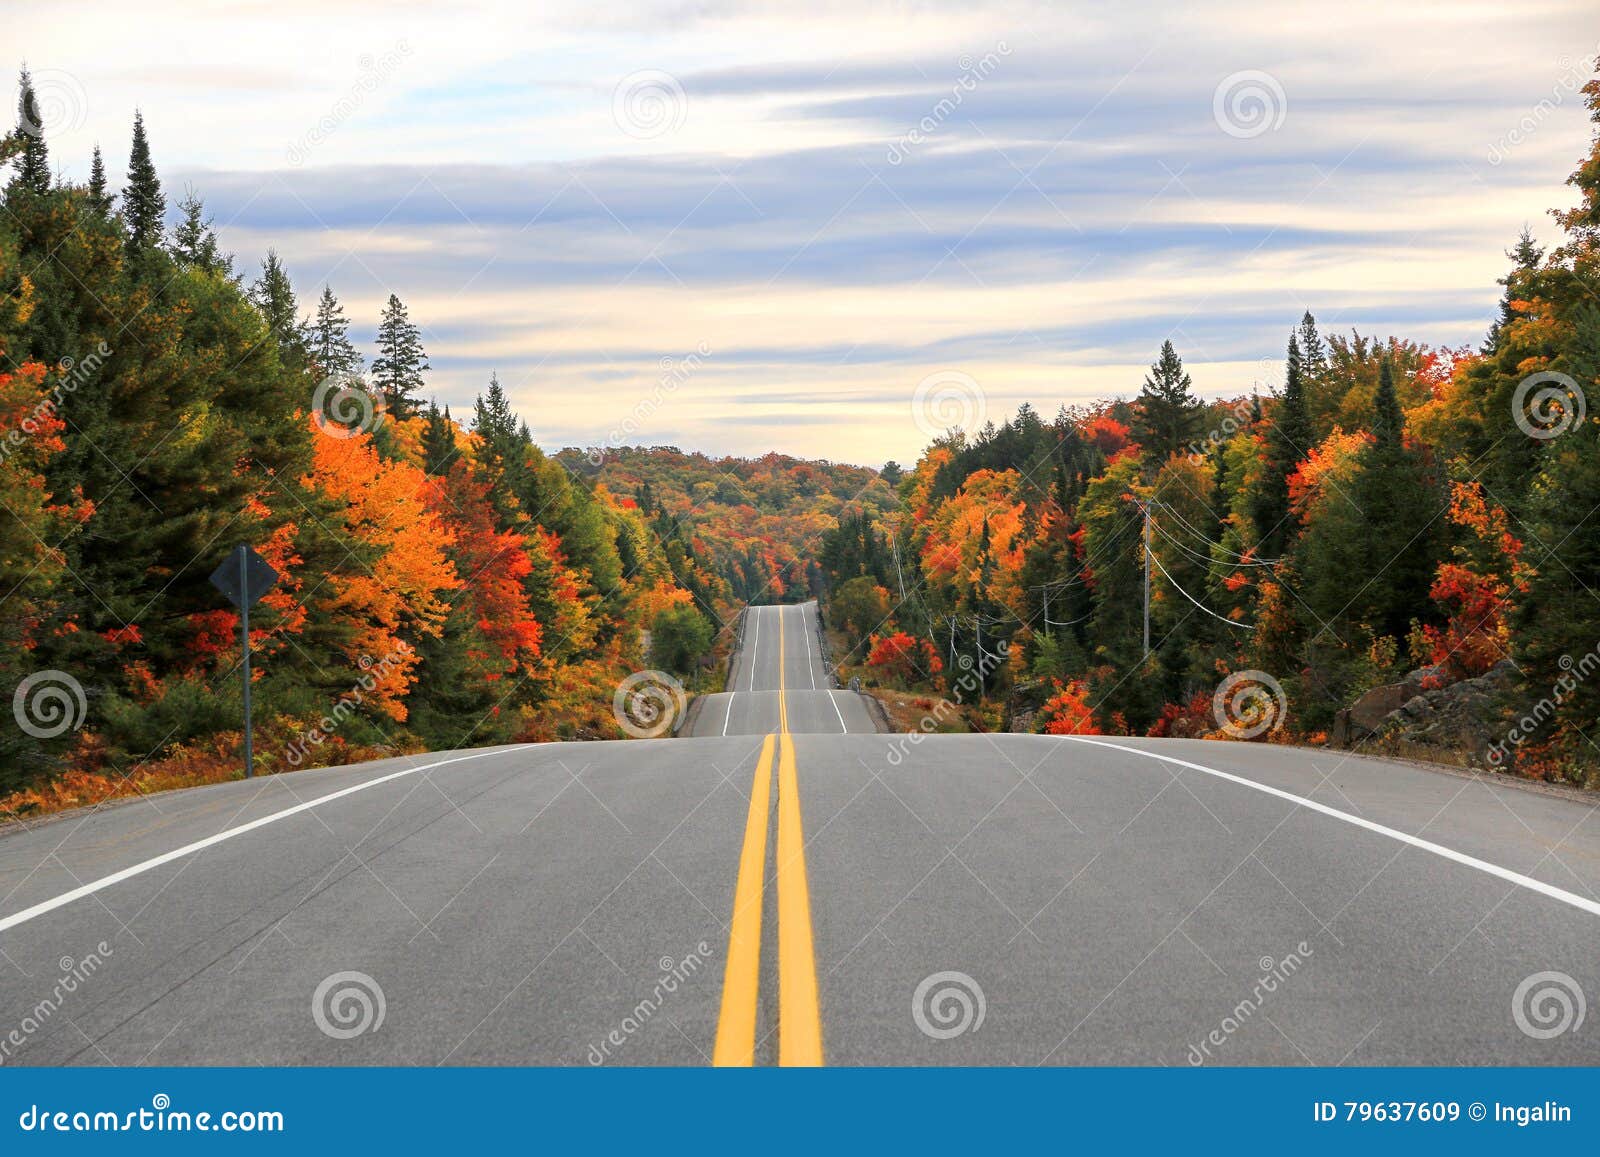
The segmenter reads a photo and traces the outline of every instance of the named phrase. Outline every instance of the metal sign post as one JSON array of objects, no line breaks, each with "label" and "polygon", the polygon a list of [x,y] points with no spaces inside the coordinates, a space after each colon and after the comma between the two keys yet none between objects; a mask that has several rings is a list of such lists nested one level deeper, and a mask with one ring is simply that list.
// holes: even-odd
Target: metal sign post
[{"label": "metal sign post", "polygon": [[280,577],[267,561],[248,545],[242,544],[235,548],[210,577],[210,581],[240,610],[243,687],[243,734],[246,778],[253,777],[253,758],[249,608],[270,590]]}]

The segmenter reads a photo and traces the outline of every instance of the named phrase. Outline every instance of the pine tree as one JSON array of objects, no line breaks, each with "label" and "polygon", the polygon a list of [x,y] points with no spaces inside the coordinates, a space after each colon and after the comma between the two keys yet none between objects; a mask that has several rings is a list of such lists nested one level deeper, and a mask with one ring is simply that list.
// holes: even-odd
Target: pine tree
[{"label": "pine tree", "polygon": [[13,186],[41,195],[49,192],[52,184],[47,145],[44,136],[44,128],[30,74],[25,66],[21,71],[16,130],[22,146]]},{"label": "pine tree", "polygon": [[1151,469],[1158,469],[1172,454],[1183,452],[1195,438],[1201,416],[1201,404],[1192,391],[1192,381],[1169,339],[1163,343],[1159,356],[1146,377],[1136,402],[1136,437],[1148,455],[1147,462]]},{"label": "pine tree", "polygon": [[364,368],[362,356],[347,336],[349,324],[342,307],[330,287],[325,284],[309,334],[311,354],[318,373],[323,376],[338,374],[359,376]]},{"label": "pine tree", "polygon": [[377,339],[378,355],[372,363],[373,384],[383,396],[387,413],[399,421],[410,417],[417,408],[416,396],[424,387],[423,372],[430,369],[417,326],[410,322],[405,306],[396,295],[390,294],[380,322]]},{"label": "pine tree", "polygon": [[424,468],[430,475],[445,474],[458,456],[454,426],[448,407],[441,412],[436,402],[430,402],[422,437]]},{"label": "pine tree", "polygon": [[1301,353],[1297,336],[1291,335],[1288,346],[1285,388],[1274,409],[1267,439],[1267,471],[1254,512],[1260,555],[1265,558],[1277,558],[1283,554],[1292,538],[1292,530],[1287,479],[1312,447],[1313,437],[1306,399]]},{"label": "pine tree", "polygon": [[297,368],[304,365],[307,357],[307,342],[304,324],[299,317],[297,300],[287,272],[275,250],[270,248],[262,263],[262,272],[250,290],[250,297],[260,311],[270,330],[277,339],[281,358],[286,365]]},{"label": "pine tree", "polygon": [[101,151],[97,143],[93,149],[88,187],[89,201],[94,210],[103,215],[109,215],[112,209],[112,200],[108,191],[107,178]]},{"label": "pine tree", "polygon": [[122,194],[122,213],[127,232],[127,248],[130,256],[153,250],[161,241],[166,204],[152,159],[142,115],[136,111],[128,171],[128,182]]},{"label": "pine tree", "polygon": [[227,275],[232,273],[231,258],[221,253],[212,225],[212,220],[205,216],[203,203],[191,186],[178,206],[183,217],[173,233],[171,251],[179,264],[213,275]]},{"label": "pine tree", "polygon": [[1500,303],[1498,316],[1487,335],[1481,351],[1486,355],[1498,353],[1506,328],[1520,315],[1512,303],[1518,298],[1523,280],[1538,269],[1544,257],[1544,250],[1536,244],[1530,230],[1524,226],[1514,247],[1505,253],[1513,264],[1507,275],[1496,282],[1504,288]]}]

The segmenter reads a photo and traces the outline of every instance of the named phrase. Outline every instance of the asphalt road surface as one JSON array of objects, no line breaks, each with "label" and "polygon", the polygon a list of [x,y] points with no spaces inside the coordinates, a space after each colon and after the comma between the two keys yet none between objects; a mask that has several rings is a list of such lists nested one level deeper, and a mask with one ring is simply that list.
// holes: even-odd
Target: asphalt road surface
[{"label": "asphalt road surface", "polygon": [[1600,871],[1600,819],[1587,801],[1335,752],[1197,741],[989,735],[878,735],[853,695],[828,692],[808,608],[753,608],[726,698],[702,705],[694,738],[525,746],[411,757],[175,792],[67,816],[0,836],[0,1059],[9,1064],[1139,1064],[1600,1064]]}]

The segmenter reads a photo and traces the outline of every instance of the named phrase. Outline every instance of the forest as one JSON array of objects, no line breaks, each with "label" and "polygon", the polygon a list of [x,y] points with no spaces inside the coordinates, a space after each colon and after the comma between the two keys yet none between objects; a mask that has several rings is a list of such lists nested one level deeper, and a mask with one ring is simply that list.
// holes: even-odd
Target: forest
[{"label": "forest", "polygon": [[[1493,680],[1451,741],[1482,763],[1545,779],[1596,785],[1600,657],[1600,422],[1587,410],[1600,376],[1600,137],[1569,179],[1577,203],[1552,213],[1561,241],[1545,252],[1525,229],[1509,251],[1499,310],[1476,348],[1441,348],[1405,336],[1322,332],[1311,313],[1287,318],[1283,382],[1225,400],[1201,401],[1171,341],[1160,347],[1137,395],[1096,405],[1061,408],[1050,421],[1027,405],[1001,425],[939,437],[900,481],[891,510],[846,509],[821,552],[830,622],[855,644],[842,662],[871,685],[947,694],[956,689],[989,708],[988,724],[1052,732],[1200,736],[1324,744],[1363,694],[1384,686],[1423,692]],[[1224,718],[1222,688],[1249,684],[1244,719]],[[1592,119],[1600,126],[1600,81],[1584,88]]]},{"label": "forest", "polygon": [[247,272],[222,250],[201,200],[192,190],[170,209],[143,119],[134,117],[125,188],[110,190],[98,148],[85,185],[57,179],[24,72],[17,127],[0,147],[9,175],[0,204],[0,675],[15,710],[0,733],[0,816],[238,775],[241,722],[239,615],[207,580],[235,544],[251,544],[281,576],[250,616],[258,769],[271,772],[419,750],[566,738],[620,737],[611,702],[619,679],[653,664],[693,683],[716,648],[733,600],[715,559],[684,525],[542,452],[496,379],[486,382],[469,415],[454,415],[429,400],[423,331],[391,293],[368,351],[350,339],[351,321],[331,286],[305,306],[275,252]]}]

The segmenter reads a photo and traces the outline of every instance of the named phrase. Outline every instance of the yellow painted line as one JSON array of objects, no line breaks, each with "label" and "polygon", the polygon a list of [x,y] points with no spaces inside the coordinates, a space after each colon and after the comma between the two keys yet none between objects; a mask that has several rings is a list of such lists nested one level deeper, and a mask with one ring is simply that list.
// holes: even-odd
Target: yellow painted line
[{"label": "yellow painted line", "polygon": [[754,777],[736,887],[719,1021],[713,1055],[714,1066],[753,1066],[757,1025],[763,890],[775,738],[771,733],[764,740]]},{"label": "yellow painted line", "polygon": [[778,826],[776,857],[777,865],[779,952],[779,1064],[785,1066],[819,1066],[823,1064],[822,1036],[809,893],[804,857],[804,838],[793,741],[787,730],[780,735]]},{"label": "yellow painted line", "polygon": [[779,607],[779,640],[780,644],[779,689],[779,702],[780,732],[785,733],[789,731],[786,708],[785,655],[782,608]]}]

